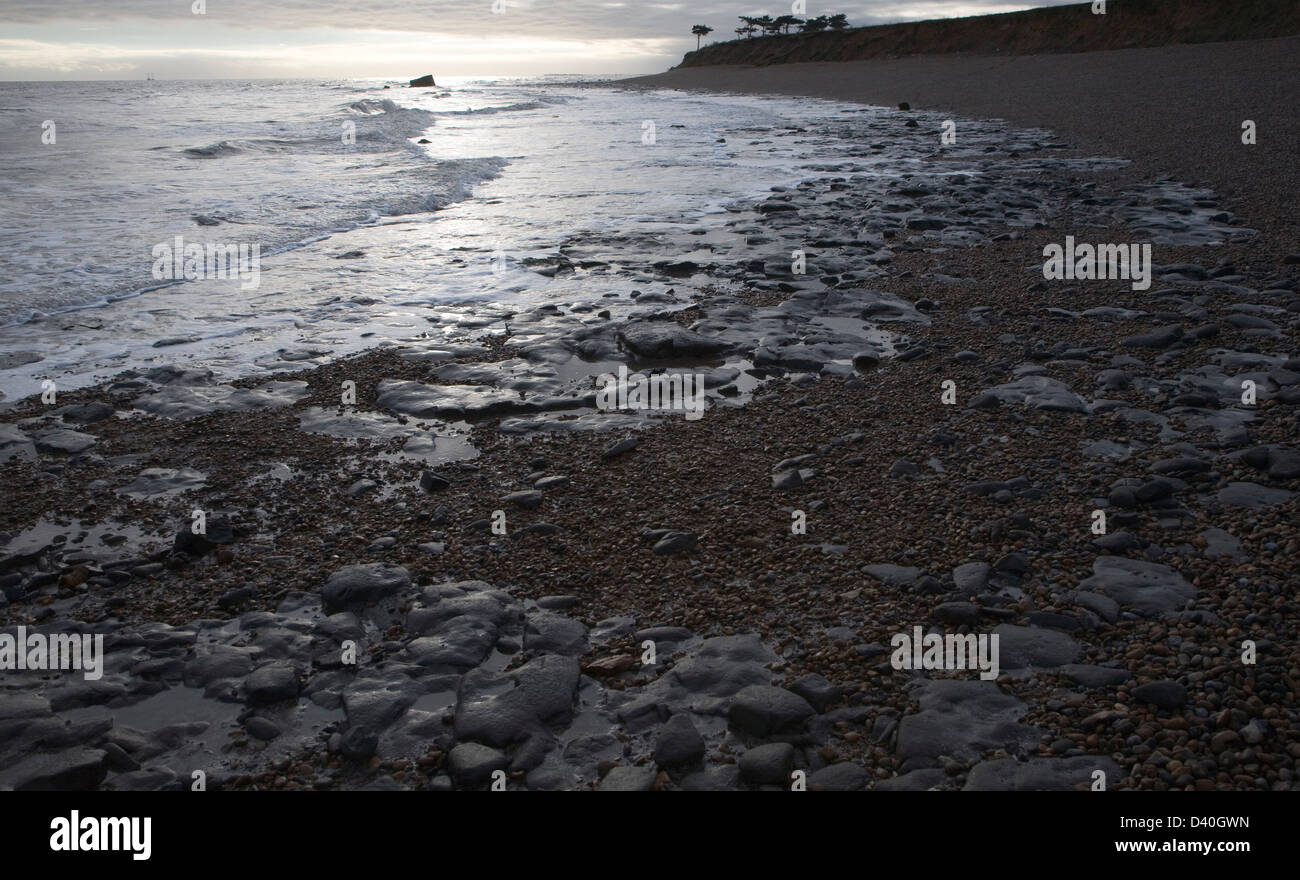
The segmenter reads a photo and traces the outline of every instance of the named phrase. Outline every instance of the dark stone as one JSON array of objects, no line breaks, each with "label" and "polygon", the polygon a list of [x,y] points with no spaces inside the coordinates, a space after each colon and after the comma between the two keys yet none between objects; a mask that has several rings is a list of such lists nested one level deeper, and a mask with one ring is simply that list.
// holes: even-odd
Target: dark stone
[{"label": "dark stone", "polygon": [[640,443],[640,438],[634,437],[630,437],[619,441],[611,445],[604,450],[601,455],[602,459],[608,459],[616,457],[637,448]]},{"label": "dark stone", "polygon": [[815,710],[804,698],[783,688],[759,685],[744,687],[732,700],[728,714],[729,725],[736,730],[762,737],[800,732],[809,717],[815,714]]},{"label": "dark stone", "polygon": [[1112,553],[1121,554],[1133,549],[1141,548],[1141,541],[1132,533],[1126,530],[1121,530],[1098,538],[1093,541],[1095,545]]},{"label": "dark stone", "polygon": [[1171,680],[1160,680],[1141,685],[1133,690],[1133,696],[1140,701],[1152,704],[1162,709],[1171,710],[1179,708],[1185,704],[1187,697],[1186,689],[1183,685]]},{"label": "dark stone", "polygon": [[254,705],[264,705],[294,699],[298,696],[299,688],[297,673],[292,664],[285,662],[274,662],[258,668],[248,676],[245,682],[245,691],[248,702]]},{"label": "dark stone", "polygon": [[900,458],[893,463],[888,473],[889,477],[894,478],[917,475],[921,472],[919,466],[909,460]]},{"label": "dark stone", "polygon": [[863,767],[849,762],[842,762],[828,766],[811,774],[807,780],[807,788],[812,791],[863,791],[871,778]]},{"label": "dark stone", "polygon": [[193,556],[202,556],[214,550],[219,546],[233,543],[235,539],[232,527],[228,519],[224,517],[208,518],[205,524],[205,534],[195,534],[189,524],[179,529],[174,542],[174,551],[187,553]]},{"label": "dark stone", "polygon": [[420,480],[420,485],[423,490],[430,493],[442,491],[450,487],[451,482],[448,478],[430,471],[426,471],[422,473]]},{"label": "dark stone", "polygon": [[535,490],[525,490],[508,494],[504,499],[506,503],[514,505],[522,509],[532,510],[537,508],[542,504],[544,497],[542,492]]},{"label": "dark stone", "polygon": [[1021,575],[1028,574],[1031,570],[1031,564],[1028,558],[1024,554],[1016,552],[1003,555],[994,565],[994,569],[1000,572],[1011,573]]},{"label": "dark stone", "polygon": [[801,677],[790,686],[790,691],[805,699],[819,713],[825,712],[828,707],[840,698],[840,688],[819,674],[811,673]]},{"label": "dark stone", "polygon": [[1135,498],[1139,503],[1148,504],[1167,499],[1173,496],[1175,486],[1167,480],[1161,479],[1154,479],[1143,484],[1134,491]]},{"label": "dark stone", "polygon": [[673,770],[691,766],[701,762],[706,752],[706,742],[694,726],[688,716],[679,714],[671,717],[660,732],[654,750],[654,759],[657,765],[665,769]]},{"label": "dark stone", "polygon": [[758,746],[745,752],[739,760],[738,765],[742,780],[753,785],[788,785],[791,781],[791,775],[794,768],[795,754],[795,747],[788,743],[771,743]]},{"label": "dark stone", "polygon": [[473,742],[464,742],[455,746],[448,755],[448,768],[451,775],[458,785],[469,787],[483,785],[490,782],[494,771],[503,770],[509,765],[510,761],[504,753],[496,749]]},{"label": "dark stone", "polygon": [[279,726],[269,719],[259,716],[253,716],[244,721],[244,727],[251,737],[264,741],[270,741],[280,736],[282,732]]},{"label": "dark stone", "polygon": [[340,752],[344,757],[352,760],[361,761],[369,759],[377,751],[379,740],[378,734],[364,726],[355,726],[348,729],[343,735]]},{"label": "dark stone", "polygon": [[408,587],[411,582],[409,573],[405,568],[388,563],[371,563],[360,565],[348,566],[332,574],[320,591],[326,613],[330,614],[344,609],[350,605],[364,605],[392,595]]},{"label": "dark stone", "polygon": [[70,791],[95,789],[108,773],[107,753],[101,750],[73,749],[65,752],[32,755],[0,774],[0,787],[6,784],[16,791]]},{"label": "dark stone", "polygon": [[244,586],[225,592],[218,600],[218,606],[224,610],[230,610],[250,600],[255,596],[255,592],[253,588],[249,586]]},{"label": "dark stone", "polygon": [[698,538],[693,532],[683,531],[670,531],[661,538],[653,547],[653,553],[660,555],[665,555],[692,551],[698,543]]},{"label": "dark stone", "polygon": [[1138,347],[1158,349],[1164,349],[1176,343],[1182,338],[1184,331],[1182,325],[1172,325],[1159,328],[1152,332],[1129,337],[1121,341],[1125,347]]},{"label": "dark stone", "polygon": [[611,769],[602,780],[598,790],[605,791],[651,791],[657,776],[652,768],[619,765]]}]

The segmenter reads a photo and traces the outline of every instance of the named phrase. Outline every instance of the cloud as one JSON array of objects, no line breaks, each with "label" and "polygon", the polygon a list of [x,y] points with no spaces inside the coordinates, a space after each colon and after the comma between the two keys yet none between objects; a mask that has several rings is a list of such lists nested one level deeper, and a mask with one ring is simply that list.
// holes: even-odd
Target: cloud
[{"label": "cloud", "polygon": [[[427,68],[454,75],[525,75],[549,73],[650,73],[668,68],[696,43],[690,32],[694,23],[714,27],[714,40],[730,39],[740,15],[785,14],[793,8],[790,2],[732,4],[718,0],[649,3],[644,0],[5,0],[0,7],[0,77],[17,79],[133,77],[148,71],[166,77],[352,77],[389,76]],[[844,12],[855,25],[1003,12],[1027,7],[1012,0],[850,0],[834,3],[806,0],[806,16]],[[1045,0],[1047,5],[1061,5],[1068,0]]]},{"label": "cloud", "polygon": [[[514,37],[582,39],[658,38],[679,37],[686,43],[692,23],[710,24],[721,34],[730,34],[740,14],[786,14],[791,8],[790,2],[739,4],[709,0],[659,2],[600,0],[201,0],[205,14],[195,15],[193,0],[8,0],[0,9],[0,24],[25,25],[129,23],[162,26],[221,24],[248,30],[287,31],[315,28],[435,33],[488,39]],[[1027,4],[996,0],[926,0],[895,2],[888,0],[848,0],[834,4],[806,0],[807,15],[843,12],[856,24],[982,14],[1027,8],[1032,5],[1058,5],[1079,0],[1052,0]]]}]

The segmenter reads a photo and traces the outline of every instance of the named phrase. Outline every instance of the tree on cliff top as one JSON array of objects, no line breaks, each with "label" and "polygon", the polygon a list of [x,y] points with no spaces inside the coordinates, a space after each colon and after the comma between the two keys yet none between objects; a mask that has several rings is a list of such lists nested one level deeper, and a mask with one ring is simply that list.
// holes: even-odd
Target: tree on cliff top
[{"label": "tree on cliff top", "polygon": [[791,27],[802,24],[803,20],[791,15],[783,15],[776,18],[773,23],[775,27],[780,29],[782,33],[788,34]]},{"label": "tree on cliff top", "polygon": [[697,36],[697,51],[699,48],[702,37],[711,33],[714,29],[705,25],[695,25],[692,30],[692,34]]},{"label": "tree on cliff top", "polygon": [[736,29],[737,36],[750,37],[761,31],[768,35],[789,34],[791,27],[797,27],[803,33],[818,33],[827,29],[842,30],[850,27],[845,13],[829,16],[820,16],[804,20],[791,15],[783,15],[774,19],[770,16],[737,16],[743,23],[742,27]]}]

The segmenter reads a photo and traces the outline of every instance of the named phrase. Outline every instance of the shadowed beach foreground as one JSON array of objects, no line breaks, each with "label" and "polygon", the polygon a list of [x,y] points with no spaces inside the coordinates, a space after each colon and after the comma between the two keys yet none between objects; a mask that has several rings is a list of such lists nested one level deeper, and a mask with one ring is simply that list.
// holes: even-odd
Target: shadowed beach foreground
[{"label": "shadowed beach foreground", "polygon": [[[310,369],[224,385],[203,374],[166,367],[6,410],[0,428],[6,486],[19,487],[0,517],[4,625],[106,635],[103,677],[88,682],[8,673],[0,785],[17,788],[181,788],[201,768],[211,788],[535,789],[787,789],[805,778],[809,789],[1106,789],[1295,790],[1300,752],[1296,638],[1300,492],[1300,261],[1294,227],[1294,123],[1294,40],[1043,59],[935,59],[747,71],[681,70],[640,84],[800,92],[915,105],[917,112],[850,112],[813,134],[844,140],[838,174],[774,193],[726,220],[750,261],[672,260],[635,270],[681,280],[670,296],[575,316],[558,306],[505,316],[506,333],[449,344],[415,340]],[[602,413],[540,370],[561,355],[698,371],[715,397],[701,420]],[[1149,281],[1045,278],[1044,250],[1067,241],[1153,245]],[[996,666],[913,670],[898,662],[895,639],[917,629],[999,639]],[[426,427],[462,418],[478,454],[429,464]],[[568,244],[546,271],[585,271],[583,252],[618,253],[618,232]],[[870,162],[882,154],[921,160],[896,179],[872,174]],[[959,113],[955,145],[938,141],[947,107]],[[1259,145],[1240,144],[1240,119],[1259,122]],[[193,534],[192,510],[208,511],[206,536]],[[1056,133],[978,122],[996,116]],[[355,382],[356,402],[339,407],[343,383]]]}]

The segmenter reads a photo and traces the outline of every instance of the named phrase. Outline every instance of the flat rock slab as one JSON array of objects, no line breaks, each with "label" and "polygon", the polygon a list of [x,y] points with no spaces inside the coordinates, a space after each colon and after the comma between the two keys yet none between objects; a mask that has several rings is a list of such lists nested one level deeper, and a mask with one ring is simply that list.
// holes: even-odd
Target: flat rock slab
[{"label": "flat rock slab", "polygon": [[0,370],[4,370],[39,362],[43,360],[44,356],[39,353],[32,351],[13,351],[0,354]]},{"label": "flat rock slab", "polygon": [[867,573],[890,586],[906,586],[916,581],[922,573],[919,568],[887,564],[867,565],[864,569]]},{"label": "flat rock slab", "polygon": [[29,436],[14,425],[10,424],[0,424],[0,463],[12,458],[31,459],[35,458],[35,445]]},{"label": "flat rock slab", "polygon": [[[674,665],[670,672],[646,688],[647,695],[661,703],[672,712],[691,711],[701,714],[725,714],[729,711],[732,698],[747,687],[771,685],[773,674],[765,665],[776,660],[777,656],[754,633],[734,636],[720,636],[706,640],[695,650]],[[646,636],[657,642],[660,655],[664,650],[665,637]],[[649,631],[637,632],[635,639],[641,641]]]},{"label": "flat rock slab", "polygon": [[340,412],[313,407],[302,411],[299,416],[299,428],[306,432],[347,439],[387,439],[399,436],[412,436],[418,431],[410,425],[404,425],[395,418],[382,413],[361,411]]},{"label": "flat rock slab", "polygon": [[261,666],[248,676],[245,682],[245,692],[248,702],[255,705],[264,705],[294,699],[298,696],[299,688],[297,672],[291,662],[278,661]]},{"label": "flat rock slab", "polygon": [[1017,404],[1040,410],[1088,413],[1088,405],[1062,381],[1043,376],[1026,376],[1013,382],[986,389],[981,394],[990,395],[1005,404]]},{"label": "flat rock slab", "polygon": [[384,380],[378,384],[377,405],[392,411],[422,418],[462,418],[468,415],[489,415],[495,413],[538,408],[525,405],[519,395],[487,386],[433,386],[412,381]]},{"label": "flat rock slab", "polygon": [[544,655],[516,669],[501,673],[480,669],[469,671],[461,682],[455,714],[455,730],[458,738],[472,740],[498,747],[525,740],[549,723],[571,718],[580,675],[577,659],[555,655]]},{"label": "flat rock slab", "polygon": [[1076,659],[1080,651],[1080,646],[1073,638],[1061,632],[1037,627],[1001,624],[992,631],[999,637],[999,661],[1002,669],[1054,668],[1071,662]]},{"label": "flat rock slab", "polygon": [[587,628],[582,622],[562,615],[548,612],[529,614],[524,635],[524,649],[534,654],[546,654],[551,653],[574,657],[581,657],[588,649]]},{"label": "flat rock slab", "polygon": [[486,659],[499,636],[497,627],[484,619],[473,616],[458,616],[443,622],[429,635],[415,639],[407,645],[406,656],[411,662],[436,672],[463,672],[480,664]]},{"label": "flat rock slab", "polygon": [[50,429],[36,434],[34,438],[34,444],[37,451],[42,453],[75,455],[85,451],[98,442],[98,438],[92,435],[67,429]]},{"label": "flat rock slab", "polygon": [[1079,584],[1081,590],[1105,595],[1147,617],[1161,616],[1179,609],[1197,594],[1196,588],[1170,567],[1155,563],[1121,557],[1105,556],[1094,561],[1094,574]]},{"label": "flat rock slab", "polygon": [[937,765],[939,757],[945,756],[960,760],[974,760],[985,749],[1002,748],[1014,742],[1027,746],[1038,741],[1041,731],[1018,722],[1028,708],[1019,698],[1003,693],[993,681],[929,680],[918,683],[920,711],[902,718],[899,724],[896,755],[907,764],[908,770]]},{"label": "flat rock slab", "polygon": [[1131,675],[1127,670],[1086,664],[1065,664],[1059,671],[1075,682],[1087,688],[1099,688],[1116,687],[1130,679]]},{"label": "flat rock slab", "polygon": [[1293,495],[1290,491],[1260,485],[1248,482],[1232,482],[1217,492],[1215,496],[1220,503],[1225,506],[1259,509],[1286,501]]},{"label": "flat rock slab", "polygon": [[307,383],[300,381],[270,382],[252,389],[237,388],[221,385],[190,385],[176,380],[155,393],[142,396],[134,401],[135,408],[167,418],[187,419],[215,412],[242,412],[266,409],[275,409],[290,406],[308,395]]},{"label": "flat rock slab", "polygon": [[663,321],[659,322],[641,322],[628,325],[619,331],[618,338],[631,353],[640,358],[651,360],[665,360],[715,357],[731,348],[725,341],[711,338],[689,330],[674,322]]},{"label": "flat rock slab", "polygon": [[1024,762],[1009,759],[985,760],[971,769],[963,791],[1072,791],[1080,788],[1091,789],[1096,771],[1104,772],[1107,783],[1112,783],[1122,778],[1124,774],[1111,758],[1102,756],[1077,756],[1068,758],[1032,758]]},{"label": "flat rock slab", "polygon": [[168,468],[151,468],[143,471],[130,483],[116,490],[120,494],[141,500],[171,495],[199,488],[205,485],[207,478],[205,474],[189,468],[172,469]]},{"label": "flat rock slab", "polygon": [[89,749],[73,749],[59,753],[33,755],[0,773],[0,787],[10,787],[15,791],[68,791],[93,789],[104,779],[108,771],[106,751]]},{"label": "flat rock slab", "polygon": [[1209,528],[1201,533],[1201,537],[1206,541],[1206,545],[1202,552],[1203,556],[1208,559],[1227,557],[1235,561],[1244,561],[1249,559],[1249,554],[1244,550],[1240,540],[1228,532],[1218,528]]},{"label": "flat rock slab", "polygon": [[99,402],[93,402],[85,404],[65,406],[55,412],[66,421],[81,424],[89,424],[99,422],[111,417],[115,414],[115,408],[108,404]]}]

